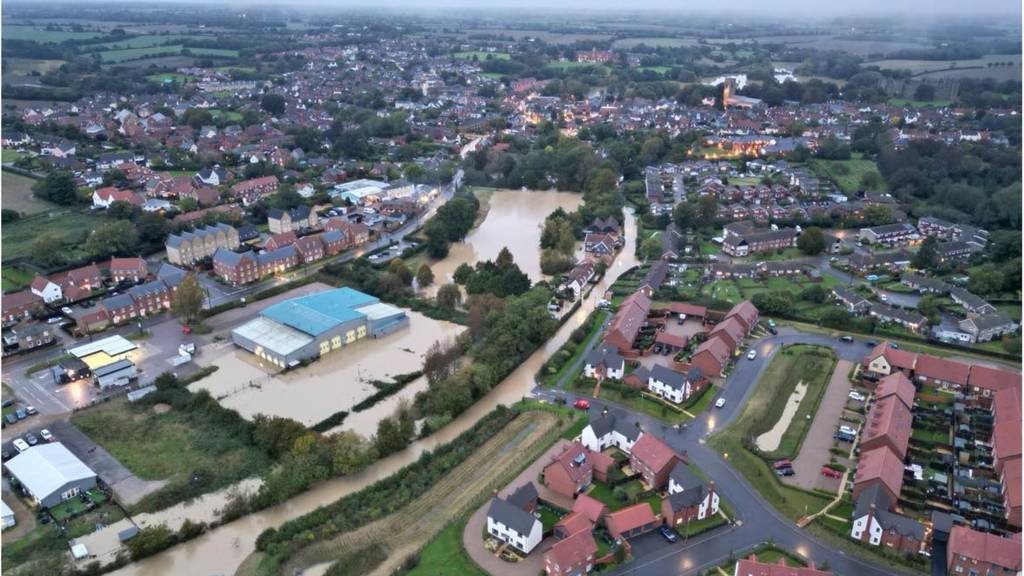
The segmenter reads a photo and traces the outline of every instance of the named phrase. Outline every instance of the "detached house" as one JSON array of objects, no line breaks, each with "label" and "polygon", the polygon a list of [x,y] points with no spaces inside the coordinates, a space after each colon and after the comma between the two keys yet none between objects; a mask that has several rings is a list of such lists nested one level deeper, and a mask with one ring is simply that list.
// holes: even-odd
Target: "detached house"
[{"label": "detached house", "polygon": [[111,258],[109,269],[109,274],[112,281],[118,283],[125,281],[138,282],[145,279],[149,274],[148,268],[145,261],[141,257],[121,258]]},{"label": "detached house", "polygon": [[549,464],[543,469],[544,485],[557,493],[569,498],[573,498],[587,489],[595,478],[604,481],[607,477],[607,471],[614,463],[612,458],[601,453],[592,451],[582,444],[578,442],[570,445]]},{"label": "detached house", "polygon": [[30,286],[31,293],[41,298],[44,302],[48,304],[59,301],[63,298],[63,292],[61,286],[42,276],[36,276],[33,280]]},{"label": "detached house", "polygon": [[1015,333],[1020,326],[1008,317],[997,313],[969,317],[958,322],[959,328],[970,336],[972,342],[987,342],[1005,335]]},{"label": "detached house", "polygon": [[652,489],[660,489],[668,483],[669,474],[677,463],[685,461],[685,457],[681,456],[661,440],[652,435],[645,434],[634,444],[630,453],[630,466],[636,471],[640,473],[645,484]]},{"label": "detached house", "polygon": [[487,515],[487,532],[492,536],[510,545],[524,554],[529,554],[541,541],[543,537],[543,527],[540,521],[530,513],[499,497],[495,497],[491,502]]},{"label": "detached house", "polygon": [[580,442],[593,452],[600,452],[609,447],[615,447],[626,453],[630,453],[634,445],[644,434],[635,420],[627,419],[626,413],[617,411],[607,411],[598,417],[591,420],[581,433]]},{"label": "detached house", "polygon": [[588,378],[603,379],[607,378],[612,379],[620,379],[624,378],[625,361],[615,348],[610,346],[605,345],[593,349],[587,353],[584,368],[584,375]]},{"label": "detached house", "polygon": [[679,462],[674,467],[669,475],[668,494],[662,501],[661,514],[664,521],[670,526],[677,526],[695,520],[703,520],[719,513],[719,505],[720,499],[715,490],[713,481],[709,487],[683,463]]},{"label": "detached house", "polygon": [[581,529],[573,534],[555,543],[545,554],[544,570],[548,576],[577,576],[588,573],[594,568],[596,560],[597,545],[591,530]]},{"label": "detached house", "polygon": [[699,384],[703,379],[699,368],[694,367],[688,372],[678,372],[659,364],[652,369],[649,374],[647,388],[653,393],[672,402],[679,404],[689,398],[693,393],[699,389]]}]

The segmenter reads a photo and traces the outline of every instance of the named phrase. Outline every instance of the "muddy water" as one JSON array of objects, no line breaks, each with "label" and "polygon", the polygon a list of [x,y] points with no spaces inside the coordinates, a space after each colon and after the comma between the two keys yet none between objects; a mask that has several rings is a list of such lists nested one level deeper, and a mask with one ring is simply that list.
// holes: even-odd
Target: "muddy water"
[{"label": "muddy water", "polygon": [[274,527],[336,500],[390,475],[419,457],[423,452],[451,440],[499,404],[510,404],[523,398],[534,386],[534,376],[545,360],[561,346],[592,310],[603,293],[620,274],[638,263],[633,255],[633,243],[636,238],[636,219],[629,212],[625,228],[627,243],[589,298],[550,340],[488,394],[446,427],[429,437],[414,443],[407,449],[383,459],[357,475],[327,481],[281,505],[250,515],[218,528],[194,540],[137,563],[131,564],[114,573],[120,575],[163,576],[169,574],[190,574],[198,576],[233,574],[241,563],[255,548],[255,540],[264,529]]},{"label": "muddy water", "polygon": [[[392,377],[422,369],[425,353],[434,342],[452,340],[465,328],[453,323],[431,319],[417,312],[407,311],[410,321],[409,326],[378,339],[365,338],[332,353],[308,366],[281,374],[272,373],[273,366],[259,361],[258,357],[229,344],[198,358],[200,363],[220,366],[217,372],[191,385],[191,389],[206,389],[226,407],[236,410],[247,419],[260,413],[291,418],[310,426],[341,410],[350,411],[353,406],[375,392],[372,380],[385,381]],[[357,430],[367,436],[376,430],[376,419],[369,421],[370,415],[365,412],[359,418],[368,428]],[[406,397],[415,393],[410,384],[399,396]],[[384,416],[391,414],[373,410],[375,415]],[[398,404],[396,399],[388,405]]]},{"label": "muddy water", "polygon": [[545,217],[559,207],[567,211],[574,211],[582,203],[582,195],[575,193],[543,191],[498,190],[490,197],[488,213],[484,221],[469,233],[465,241],[451,244],[448,257],[432,265],[436,286],[451,281],[455,269],[463,263],[474,264],[478,261],[494,259],[503,247],[508,247],[520,269],[534,282],[544,278],[540,270],[540,252],[539,241]]}]

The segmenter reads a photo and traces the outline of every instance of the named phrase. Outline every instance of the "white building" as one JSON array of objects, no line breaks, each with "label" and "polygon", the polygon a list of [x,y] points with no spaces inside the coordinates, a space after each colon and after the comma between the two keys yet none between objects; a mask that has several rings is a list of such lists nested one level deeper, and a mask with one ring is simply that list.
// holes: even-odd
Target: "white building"
[{"label": "white building", "polygon": [[543,524],[530,513],[496,496],[492,501],[488,510],[487,521],[487,532],[492,536],[512,546],[524,554],[528,554],[543,540]]},{"label": "white building", "polygon": [[629,454],[637,440],[642,436],[643,432],[635,421],[627,421],[625,413],[608,412],[592,420],[581,432],[580,442],[589,449],[595,452],[600,452],[609,447],[613,446]]}]

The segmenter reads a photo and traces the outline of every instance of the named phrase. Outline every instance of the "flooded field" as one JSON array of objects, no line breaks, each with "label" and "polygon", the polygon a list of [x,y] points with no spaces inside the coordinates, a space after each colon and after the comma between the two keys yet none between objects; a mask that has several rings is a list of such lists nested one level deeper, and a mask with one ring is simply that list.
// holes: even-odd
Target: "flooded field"
[{"label": "flooded field", "polygon": [[451,281],[455,269],[464,262],[472,265],[477,261],[494,259],[503,247],[508,247],[520,269],[534,282],[543,278],[540,268],[540,252],[539,241],[545,217],[559,207],[567,211],[574,211],[582,202],[582,194],[552,191],[497,190],[490,198],[490,208],[484,221],[469,233],[464,242],[451,244],[447,258],[432,265],[436,285]]},{"label": "flooded field", "polygon": [[[220,367],[217,372],[191,385],[191,389],[206,389],[226,407],[236,410],[247,419],[260,413],[291,418],[310,426],[339,411],[351,411],[351,407],[375,392],[372,381],[386,381],[395,376],[417,371],[422,368],[425,353],[434,342],[454,339],[464,328],[456,324],[432,319],[409,310],[410,325],[379,339],[362,339],[305,367],[279,374],[273,372],[274,366],[260,361],[258,357],[227,342],[220,344],[216,349],[207,348],[197,362]],[[414,382],[394,397],[366,411],[353,415],[361,426],[355,429],[366,436],[376,431],[376,421],[392,412],[382,412],[386,405],[394,406],[400,397],[410,397],[426,383]]]},{"label": "flooded field", "polygon": [[208,532],[197,538],[139,562],[128,565],[113,573],[123,576],[162,576],[168,574],[233,574],[249,554],[254,551],[256,539],[264,529],[275,527],[389,476],[417,459],[422,453],[452,440],[500,404],[508,405],[525,397],[535,386],[534,376],[547,359],[563,344],[593,309],[603,293],[622,273],[638,264],[632,247],[637,235],[636,218],[631,211],[627,213],[624,229],[627,245],[618,255],[599,284],[577,312],[572,315],[550,340],[479,401],[442,429],[428,437],[417,441],[404,450],[382,459],[358,474],[326,481],[280,505],[242,518]]}]

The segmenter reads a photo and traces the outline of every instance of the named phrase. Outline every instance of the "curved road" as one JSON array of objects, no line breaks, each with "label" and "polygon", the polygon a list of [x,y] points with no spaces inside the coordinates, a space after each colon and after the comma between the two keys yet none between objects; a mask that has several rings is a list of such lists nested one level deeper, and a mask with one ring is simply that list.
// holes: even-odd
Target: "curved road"
[{"label": "curved road", "polygon": [[[720,395],[727,400],[722,409],[711,408],[702,413],[683,430],[676,430],[651,417],[605,401],[586,397],[591,403],[592,414],[598,414],[606,405],[627,411],[639,421],[645,430],[661,438],[678,451],[686,451],[690,460],[716,482],[716,488],[736,512],[735,524],[703,534],[681,544],[668,545],[655,531],[633,541],[638,559],[608,573],[615,575],[635,574],[652,575],[695,574],[724,562],[731,556],[740,557],[748,550],[768,540],[819,564],[826,561],[834,573],[845,576],[879,576],[897,573],[912,573],[893,566],[876,564],[838,550],[801,529],[766,502],[741,474],[735,471],[725,458],[702,442],[707,435],[728,425],[737,417],[775,353],[785,344],[816,344],[831,347],[840,359],[860,362],[869,348],[862,339],[847,344],[825,335],[803,333],[788,327],[780,327],[779,335],[754,340],[751,346],[759,352],[755,361],[739,358]],[[536,390],[535,396],[551,399],[562,398],[571,403],[577,399],[577,394],[560,390]]]}]

